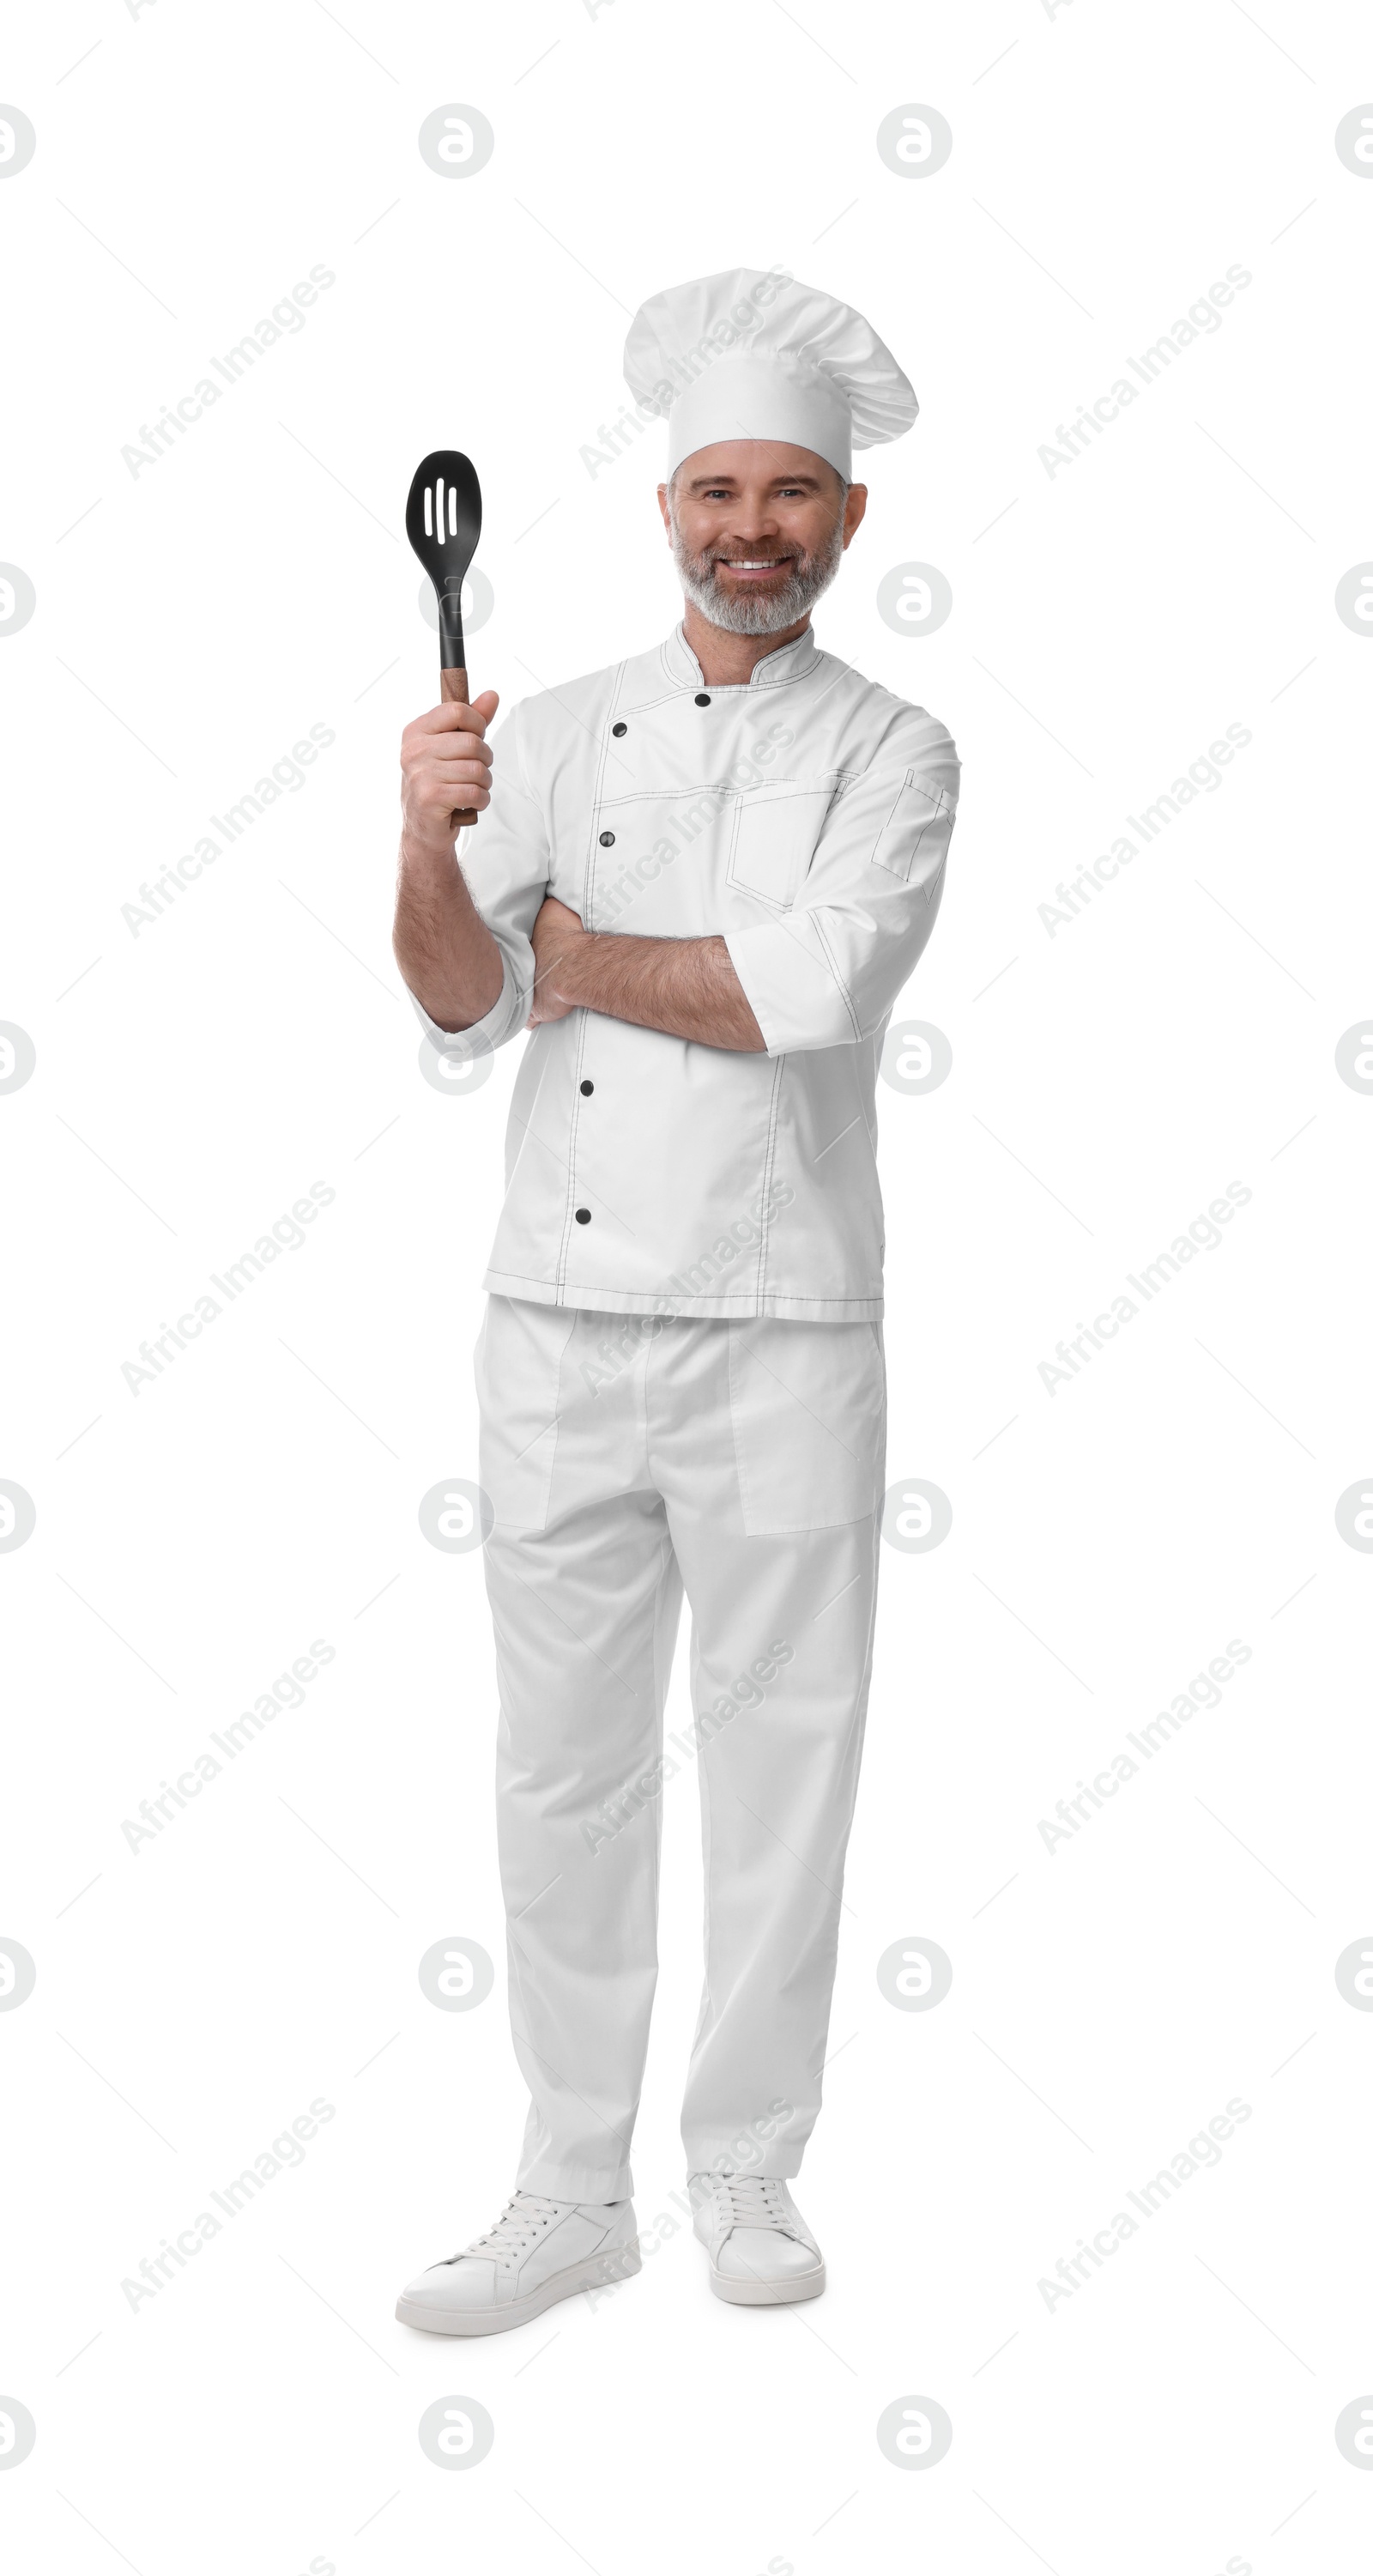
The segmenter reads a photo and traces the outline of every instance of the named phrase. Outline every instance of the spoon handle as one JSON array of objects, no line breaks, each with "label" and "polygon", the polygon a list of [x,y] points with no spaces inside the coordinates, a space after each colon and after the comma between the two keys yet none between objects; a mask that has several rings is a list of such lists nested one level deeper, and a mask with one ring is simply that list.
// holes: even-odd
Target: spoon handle
[{"label": "spoon handle", "polygon": [[[466,670],[461,667],[441,669],[441,702],[469,705],[470,699]],[[450,818],[450,825],[454,830],[476,824],[478,817],[475,809],[455,809]]]}]

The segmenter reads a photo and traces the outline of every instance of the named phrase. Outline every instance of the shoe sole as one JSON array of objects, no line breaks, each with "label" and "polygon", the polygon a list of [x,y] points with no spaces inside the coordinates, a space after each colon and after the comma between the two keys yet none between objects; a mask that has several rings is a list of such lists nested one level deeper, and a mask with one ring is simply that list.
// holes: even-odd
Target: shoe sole
[{"label": "shoe sole", "polygon": [[399,2321],[426,2333],[453,2336],[479,2336],[513,2329],[536,2317],[553,2304],[591,2288],[610,2287],[642,2270],[638,2239],[608,2254],[590,2257],[557,2274],[538,2289],[499,2308],[439,2312],[401,2295],[394,2312]]},{"label": "shoe sole", "polygon": [[826,2268],[822,2261],[816,2268],[806,2273],[775,2281],[731,2278],[710,2267],[711,2288],[717,2297],[731,2304],[766,2305],[798,2303],[821,2295],[826,2287]]}]

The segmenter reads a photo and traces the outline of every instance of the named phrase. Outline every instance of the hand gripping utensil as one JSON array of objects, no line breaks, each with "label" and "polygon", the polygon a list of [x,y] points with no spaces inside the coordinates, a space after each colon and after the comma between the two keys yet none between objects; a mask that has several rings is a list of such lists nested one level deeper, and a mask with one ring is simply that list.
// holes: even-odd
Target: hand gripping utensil
[{"label": "hand gripping utensil", "polygon": [[[461,591],[481,532],[482,506],[479,481],[469,458],[457,451],[434,451],[423,459],[412,480],[406,508],[406,531],[410,544],[435,587],[441,646],[441,698],[444,703],[470,704],[461,616]],[[477,822],[474,809],[458,809],[453,816],[454,828]]]}]

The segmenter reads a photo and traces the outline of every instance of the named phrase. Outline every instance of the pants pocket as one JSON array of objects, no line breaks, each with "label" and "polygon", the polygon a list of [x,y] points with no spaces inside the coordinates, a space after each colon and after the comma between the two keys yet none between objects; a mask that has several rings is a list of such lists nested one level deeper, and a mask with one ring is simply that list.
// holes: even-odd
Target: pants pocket
[{"label": "pants pocket", "polygon": [[885,1449],[885,1371],[881,1325],[863,1322],[814,1324],[766,1319],[729,1325],[729,1396],[740,1500],[745,1531],[749,1536],[819,1529],[866,1518],[877,1506]]},{"label": "pants pocket", "polygon": [[547,1523],[552,1473],[558,1438],[560,1379],[563,1358],[577,1321],[576,1309],[558,1308],[490,1294],[474,1359],[480,1423],[480,1481],[492,1504],[497,1528],[543,1530]]}]

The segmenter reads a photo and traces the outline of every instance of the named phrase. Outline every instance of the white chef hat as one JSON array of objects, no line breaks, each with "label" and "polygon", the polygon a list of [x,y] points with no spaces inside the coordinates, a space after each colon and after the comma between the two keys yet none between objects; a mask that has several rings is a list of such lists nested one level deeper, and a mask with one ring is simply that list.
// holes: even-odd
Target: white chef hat
[{"label": "white chef hat", "polygon": [[801,446],[824,457],[847,480],[852,479],[852,450],[890,441],[908,430],[919,411],[913,388],[892,355],[862,315],[845,303],[778,270],[740,269],[681,284],[649,298],[634,318],[625,345],[625,376],[640,408],[667,416],[669,428],[668,472],[704,446],[730,439],[767,439]]}]

